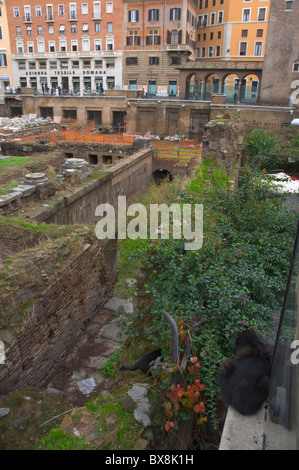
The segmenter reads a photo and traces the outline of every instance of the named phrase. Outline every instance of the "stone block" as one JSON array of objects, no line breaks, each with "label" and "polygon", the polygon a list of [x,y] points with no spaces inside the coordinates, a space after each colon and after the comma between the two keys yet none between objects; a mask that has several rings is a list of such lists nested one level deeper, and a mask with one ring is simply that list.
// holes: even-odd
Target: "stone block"
[{"label": "stone block", "polygon": [[2,196],[0,198],[0,207],[2,207],[9,204],[14,201],[21,198],[23,193],[15,191],[14,193],[10,193]]},{"label": "stone block", "polygon": [[36,186],[34,185],[28,185],[22,184],[15,187],[10,190],[10,193],[18,192],[22,193],[22,195],[23,197],[28,196],[32,194],[36,191]]}]

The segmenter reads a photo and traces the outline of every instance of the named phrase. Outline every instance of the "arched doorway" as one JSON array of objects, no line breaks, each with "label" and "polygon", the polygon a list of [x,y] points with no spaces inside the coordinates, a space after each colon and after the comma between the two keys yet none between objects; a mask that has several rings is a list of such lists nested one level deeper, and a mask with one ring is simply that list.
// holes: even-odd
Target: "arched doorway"
[{"label": "arched doorway", "polygon": [[202,99],[203,89],[203,83],[201,79],[200,78],[199,74],[195,73],[190,75],[189,75],[186,80],[186,99],[191,100],[198,100]]},{"label": "arched doorway", "polygon": [[252,104],[256,104],[258,103],[259,91],[259,87],[260,83],[259,79],[257,75],[251,74],[247,74],[243,79],[241,84],[240,97],[240,102],[243,103]]},{"label": "arched doorway", "polygon": [[223,90],[223,94],[225,94],[225,99],[226,103],[233,103],[239,100],[239,87],[240,81],[239,77],[235,74],[231,73],[233,74],[229,74],[224,77],[222,86]]},{"label": "arched doorway", "polygon": [[216,93],[220,93],[221,91],[221,86],[219,76],[215,73],[211,73],[205,77],[205,85],[204,96],[204,100],[210,101],[211,99],[211,94]]}]

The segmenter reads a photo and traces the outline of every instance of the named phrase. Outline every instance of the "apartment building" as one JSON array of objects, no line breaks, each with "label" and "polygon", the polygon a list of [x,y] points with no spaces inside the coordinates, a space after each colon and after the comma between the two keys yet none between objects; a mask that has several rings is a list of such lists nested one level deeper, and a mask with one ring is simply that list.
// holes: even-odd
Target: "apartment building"
[{"label": "apartment building", "polygon": [[81,94],[99,92],[106,89],[120,89],[122,85],[122,0],[95,1],[91,0],[68,2],[61,0],[27,2],[29,0],[10,0],[7,8],[13,72],[16,86],[21,87],[31,87],[39,93],[74,94]]},{"label": "apartment building", "polygon": [[197,36],[196,40],[197,54],[198,59],[206,60],[259,61],[263,61],[264,56],[270,5],[270,0],[199,0],[199,11],[197,27]]},{"label": "apartment building", "polygon": [[194,60],[196,51],[196,34],[197,8],[196,0],[167,0],[161,1],[145,0],[141,1],[131,0],[123,0],[124,32],[123,77],[123,89],[143,89],[148,96],[179,96],[178,81],[179,71],[177,67],[186,64],[188,60]]},{"label": "apartment building", "polygon": [[263,66],[263,76],[261,94],[261,104],[274,105],[295,107],[299,108],[299,29],[298,25],[299,15],[299,4],[298,0],[271,0],[271,3],[265,54],[265,58]]},{"label": "apartment building", "polygon": [[0,0],[0,89],[6,89],[6,87],[12,87],[14,84],[12,70],[10,52],[10,45],[8,28],[8,24],[6,10],[6,6],[4,0]]}]

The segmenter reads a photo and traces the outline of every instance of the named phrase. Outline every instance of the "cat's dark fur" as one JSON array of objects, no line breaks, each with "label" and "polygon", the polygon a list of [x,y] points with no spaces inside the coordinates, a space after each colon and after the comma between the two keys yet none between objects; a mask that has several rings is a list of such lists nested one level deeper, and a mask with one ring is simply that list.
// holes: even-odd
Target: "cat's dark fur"
[{"label": "cat's dark fur", "polygon": [[151,351],[150,353],[146,354],[139,359],[134,365],[128,366],[123,366],[118,370],[128,370],[132,371],[141,370],[144,374],[148,374],[149,369],[151,364],[155,359],[161,355],[161,349],[156,349],[158,350]]},{"label": "cat's dark fur", "polygon": [[254,330],[250,329],[242,332],[236,337],[237,350],[236,355],[233,361],[229,360],[224,362],[219,368],[219,383],[223,401],[228,405],[230,405],[240,413],[244,415],[250,415],[257,412],[267,397],[269,392],[270,378],[270,364],[273,347],[262,342]]}]

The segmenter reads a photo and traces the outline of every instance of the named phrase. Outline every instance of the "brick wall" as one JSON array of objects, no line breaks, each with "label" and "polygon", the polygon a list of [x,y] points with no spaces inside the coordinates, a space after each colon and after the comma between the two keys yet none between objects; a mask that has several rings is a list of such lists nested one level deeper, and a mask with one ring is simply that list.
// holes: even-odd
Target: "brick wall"
[{"label": "brick wall", "polygon": [[[5,394],[14,389],[29,385],[41,387],[55,372],[61,362],[75,343],[82,330],[106,302],[110,298],[117,273],[116,268],[116,260],[117,254],[116,245],[113,240],[106,248],[98,243],[90,244],[82,244],[79,251],[77,247],[75,252],[64,264],[60,272],[56,274],[45,290],[35,299],[33,304],[21,315],[8,321],[9,313],[9,307],[17,311],[24,299],[16,289],[13,296],[8,294],[5,299],[6,305],[6,319],[2,308],[0,327],[0,339],[4,342],[6,359],[5,364],[0,365],[0,395]],[[35,248],[27,252],[28,259],[38,253],[39,248]],[[57,247],[53,243],[53,250]],[[55,261],[54,250],[52,255]]]}]

